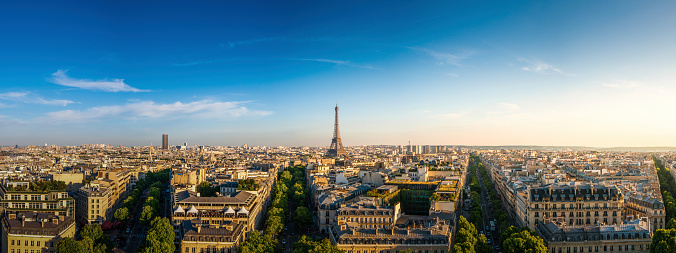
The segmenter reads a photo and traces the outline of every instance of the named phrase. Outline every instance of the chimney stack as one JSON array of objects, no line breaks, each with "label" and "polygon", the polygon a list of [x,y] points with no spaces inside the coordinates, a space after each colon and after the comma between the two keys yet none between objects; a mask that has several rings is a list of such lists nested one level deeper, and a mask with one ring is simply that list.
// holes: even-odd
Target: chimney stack
[{"label": "chimney stack", "polygon": [[197,233],[201,233],[201,225],[198,225],[197,228]]}]

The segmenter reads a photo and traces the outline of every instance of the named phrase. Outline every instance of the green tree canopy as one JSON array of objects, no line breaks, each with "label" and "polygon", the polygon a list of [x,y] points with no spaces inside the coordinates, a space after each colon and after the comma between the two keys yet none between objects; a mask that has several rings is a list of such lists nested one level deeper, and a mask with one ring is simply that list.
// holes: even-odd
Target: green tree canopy
[{"label": "green tree canopy", "polygon": [[151,222],[155,215],[154,212],[154,208],[150,206],[147,205],[143,207],[141,215],[140,220],[143,224],[148,224]]},{"label": "green tree canopy", "polygon": [[86,225],[82,228],[81,235],[83,237],[87,237],[91,238],[94,242],[100,239],[103,234],[103,232],[101,228],[98,224],[93,224],[95,225]]},{"label": "green tree canopy", "polygon": [[197,192],[199,192],[201,197],[214,197],[218,195],[216,193],[220,191],[220,190],[219,186],[212,187],[208,182],[201,182],[197,187]]},{"label": "green tree canopy", "polygon": [[164,218],[156,217],[151,223],[150,228],[148,232],[147,238],[150,239],[157,240],[163,243],[171,244],[172,249],[174,246],[174,239],[175,235],[173,227],[170,222],[168,218]]},{"label": "green tree canopy", "polygon": [[151,187],[149,191],[149,196],[150,196],[156,199],[159,199],[161,195],[161,191],[160,189],[155,187]]},{"label": "green tree canopy", "polygon": [[282,173],[281,178],[282,180],[288,182],[290,182],[291,181],[293,177],[291,173],[290,174],[289,170],[286,170]]},{"label": "green tree canopy", "polygon": [[345,253],[346,251],[340,249],[335,245],[331,244],[328,239],[324,239],[320,241],[315,241],[308,237],[303,235],[300,240],[294,243],[294,248],[293,253]]},{"label": "green tree canopy", "polygon": [[673,219],[670,219],[666,226],[666,229],[676,229],[676,218],[671,218]]},{"label": "green tree canopy", "polygon": [[125,221],[129,219],[129,212],[127,207],[123,207],[115,211],[114,215],[115,219],[122,221]]},{"label": "green tree canopy", "polygon": [[241,245],[240,249],[240,253],[250,253],[271,252],[276,252],[277,244],[275,240],[268,236],[262,236],[256,231],[252,231],[249,238],[244,242]]},{"label": "green tree canopy", "polygon": [[85,245],[84,245],[80,242],[77,241],[72,238],[67,237],[58,242],[55,248],[55,252],[58,253],[89,253]]},{"label": "green tree canopy", "polygon": [[518,232],[512,234],[506,238],[503,242],[504,252],[509,253],[517,253],[521,252],[528,253],[547,253],[547,248],[543,240],[536,235],[535,232],[527,229],[525,229]]},{"label": "green tree canopy", "polygon": [[309,212],[308,208],[303,206],[301,206],[295,209],[293,220],[297,223],[302,227],[312,223],[313,221],[311,214]]},{"label": "green tree canopy", "polygon": [[676,252],[676,229],[659,229],[653,234],[652,241],[650,247],[650,253],[654,253],[669,252],[669,253]]}]

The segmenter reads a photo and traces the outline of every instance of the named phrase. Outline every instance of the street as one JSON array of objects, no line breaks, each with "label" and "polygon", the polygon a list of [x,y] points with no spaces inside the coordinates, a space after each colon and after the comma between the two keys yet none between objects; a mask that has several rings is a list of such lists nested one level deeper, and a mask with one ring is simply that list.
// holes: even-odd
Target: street
[{"label": "street", "polygon": [[[491,204],[489,200],[488,191],[481,176],[478,166],[474,165],[475,167],[474,173],[475,173],[479,183],[482,187],[482,191],[480,193],[480,205],[482,212],[482,224],[474,224],[478,232],[482,234],[486,235],[487,241],[493,248],[495,253],[502,252],[498,245],[498,241],[500,237],[498,233],[500,230],[499,225],[495,221],[495,231],[491,231],[490,225],[490,221],[494,221],[494,217],[495,213],[491,206]],[[467,220],[470,220],[470,212],[463,209],[462,214]],[[471,176],[466,177],[466,185],[469,186],[471,182]],[[473,199],[472,199],[472,202],[478,201]]]},{"label": "street", "polygon": [[149,191],[150,187],[142,193],[141,198],[137,203],[135,207],[133,212],[131,213],[132,217],[129,221],[126,227],[128,228],[131,227],[130,232],[125,235],[128,236],[126,245],[124,248],[126,252],[135,252],[137,248],[141,246],[146,236],[146,226],[142,226],[139,221],[141,214],[143,205],[148,196]]}]

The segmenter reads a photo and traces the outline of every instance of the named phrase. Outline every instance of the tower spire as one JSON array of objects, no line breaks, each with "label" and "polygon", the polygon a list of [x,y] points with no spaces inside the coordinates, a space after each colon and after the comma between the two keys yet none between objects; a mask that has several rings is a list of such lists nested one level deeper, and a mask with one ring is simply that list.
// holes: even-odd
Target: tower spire
[{"label": "tower spire", "polygon": [[328,156],[334,156],[332,157],[342,156],[346,155],[346,151],[344,149],[340,135],[339,124],[339,108],[336,102],[335,113],[335,121],[333,138],[329,149],[327,153]]}]

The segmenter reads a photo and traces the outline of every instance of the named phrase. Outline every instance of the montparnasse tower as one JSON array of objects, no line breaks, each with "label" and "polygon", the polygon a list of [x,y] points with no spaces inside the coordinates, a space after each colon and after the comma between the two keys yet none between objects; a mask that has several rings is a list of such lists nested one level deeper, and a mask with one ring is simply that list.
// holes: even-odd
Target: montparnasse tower
[{"label": "montparnasse tower", "polygon": [[336,157],[345,156],[346,152],[343,146],[342,141],[340,136],[339,123],[339,109],[337,105],[336,104],[335,111],[335,121],[333,138],[329,149],[327,152],[327,156]]}]

